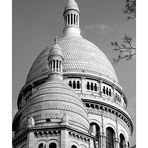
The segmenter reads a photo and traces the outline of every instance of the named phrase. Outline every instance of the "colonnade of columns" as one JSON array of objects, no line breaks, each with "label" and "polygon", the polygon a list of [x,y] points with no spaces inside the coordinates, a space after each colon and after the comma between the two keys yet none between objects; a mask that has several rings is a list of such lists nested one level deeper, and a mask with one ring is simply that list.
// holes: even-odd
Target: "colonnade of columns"
[{"label": "colonnade of columns", "polygon": [[74,13],[68,13],[65,17],[65,24],[66,26],[73,25],[80,27],[79,26],[79,16]]},{"label": "colonnade of columns", "polygon": [[52,60],[51,62],[50,60],[49,67],[51,72],[55,72],[53,71],[58,72],[62,72],[62,62],[58,60]]}]

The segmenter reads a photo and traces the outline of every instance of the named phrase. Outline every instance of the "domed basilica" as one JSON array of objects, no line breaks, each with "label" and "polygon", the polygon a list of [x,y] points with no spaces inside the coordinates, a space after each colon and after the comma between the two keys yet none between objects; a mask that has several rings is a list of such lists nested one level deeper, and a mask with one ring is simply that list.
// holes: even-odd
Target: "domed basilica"
[{"label": "domed basilica", "polygon": [[20,91],[17,103],[18,111],[13,120],[13,130],[14,134],[13,141],[13,148],[129,148],[129,143],[133,130],[133,124],[131,119],[126,110],[127,106],[127,99],[119,83],[113,67],[108,59],[100,49],[95,45],[81,36],[81,32],[79,26],[79,22],[80,12],[77,3],[73,0],[68,0],[68,1],[65,7],[63,15],[65,24],[63,31],[63,35],[61,38],[57,38],[46,49],[42,51],[33,64],[27,78],[26,83]]}]

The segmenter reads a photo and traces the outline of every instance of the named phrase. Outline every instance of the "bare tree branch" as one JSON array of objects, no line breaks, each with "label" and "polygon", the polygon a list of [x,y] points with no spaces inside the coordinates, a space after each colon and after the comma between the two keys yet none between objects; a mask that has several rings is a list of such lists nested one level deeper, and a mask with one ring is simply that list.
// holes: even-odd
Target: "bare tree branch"
[{"label": "bare tree branch", "polygon": [[[117,64],[119,61],[125,59],[127,61],[132,59],[132,57],[136,55],[136,49],[137,48],[133,47],[132,42],[132,38],[125,34],[123,38],[123,40],[121,44],[120,43],[120,46],[118,42],[111,42],[111,45],[114,46],[114,49],[112,49],[116,52],[118,52],[118,56],[115,58],[113,58],[113,63]],[[136,18],[136,0],[125,0],[126,3],[124,8],[123,11],[124,14],[128,15],[127,19],[130,20],[132,20]]]},{"label": "bare tree branch", "polygon": [[127,19],[129,20],[130,19],[135,19],[136,17],[136,0],[126,0],[125,8],[123,9],[123,13],[128,15]]},{"label": "bare tree branch", "polygon": [[116,64],[121,60],[124,59],[127,61],[132,59],[132,57],[136,55],[136,48],[134,47],[133,46],[131,42],[132,42],[132,38],[130,37],[126,34],[125,34],[122,42],[119,46],[118,42],[111,42],[111,45],[115,47],[114,48],[113,50],[116,52],[118,52],[118,54],[116,58],[113,58],[113,63]]}]

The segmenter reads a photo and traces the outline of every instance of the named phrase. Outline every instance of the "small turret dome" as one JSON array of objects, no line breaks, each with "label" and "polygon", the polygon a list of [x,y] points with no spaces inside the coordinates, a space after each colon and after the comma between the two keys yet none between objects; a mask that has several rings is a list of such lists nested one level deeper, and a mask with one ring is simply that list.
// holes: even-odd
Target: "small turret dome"
[{"label": "small turret dome", "polygon": [[58,55],[62,57],[63,57],[63,54],[61,49],[56,40],[55,44],[51,47],[49,54],[49,56],[53,56]]},{"label": "small turret dome", "polygon": [[[24,111],[22,115],[20,127],[23,129],[26,118],[30,116],[34,117],[35,120],[38,127],[41,126],[47,125],[49,126],[53,124],[51,123],[60,124],[64,124],[63,120],[64,116],[66,115],[65,119],[67,120],[64,122],[68,122],[68,126],[69,126],[75,129],[83,131],[87,133],[89,129],[89,125],[88,114],[82,101],[74,91],[74,90],[67,85],[63,80],[50,80],[52,81],[48,81],[40,86],[33,94],[32,97],[24,109]],[[51,122],[45,122],[48,118]]]},{"label": "small turret dome", "polygon": [[75,0],[68,0],[68,1],[65,7],[64,12],[70,9],[73,9],[78,11],[79,13],[79,9],[77,3],[76,4]]}]

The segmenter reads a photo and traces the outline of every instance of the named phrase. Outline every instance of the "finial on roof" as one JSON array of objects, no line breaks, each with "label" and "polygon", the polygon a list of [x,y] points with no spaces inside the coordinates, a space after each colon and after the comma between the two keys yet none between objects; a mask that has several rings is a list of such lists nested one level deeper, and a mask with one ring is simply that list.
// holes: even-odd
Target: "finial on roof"
[{"label": "finial on roof", "polygon": [[76,4],[75,0],[68,0],[68,1],[65,7],[64,11],[66,11],[70,9],[73,9],[78,11],[79,13],[79,9],[77,3]]},{"label": "finial on roof", "polygon": [[55,44],[57,44],[58,40],[57,35],[54,40]]}]

